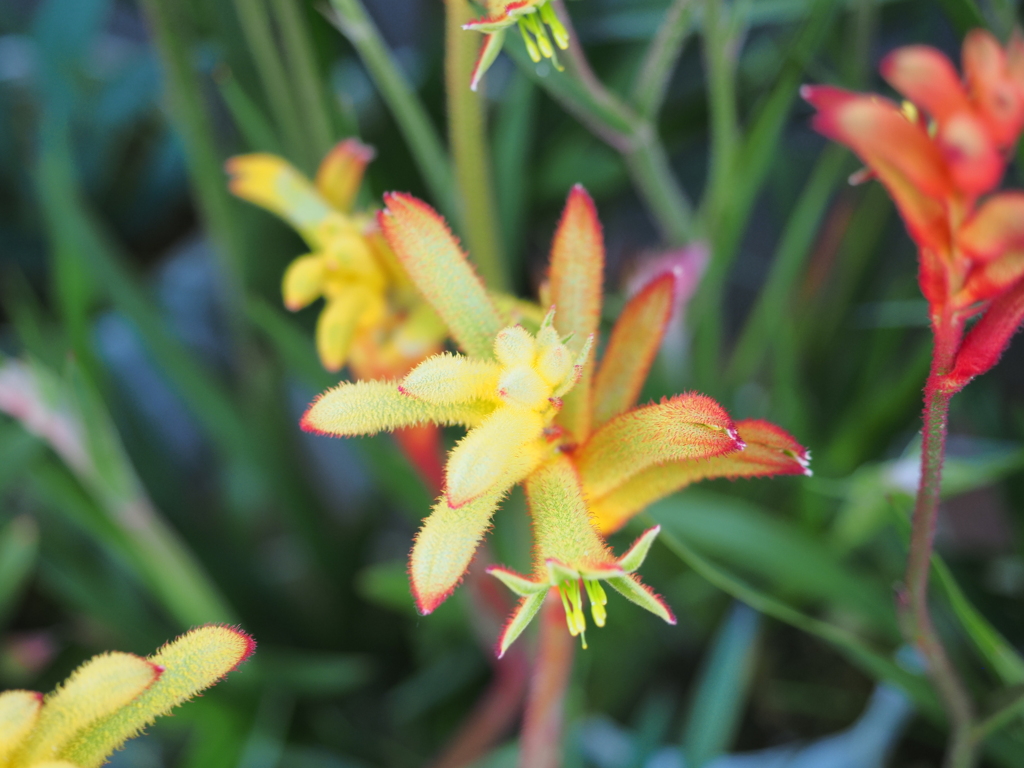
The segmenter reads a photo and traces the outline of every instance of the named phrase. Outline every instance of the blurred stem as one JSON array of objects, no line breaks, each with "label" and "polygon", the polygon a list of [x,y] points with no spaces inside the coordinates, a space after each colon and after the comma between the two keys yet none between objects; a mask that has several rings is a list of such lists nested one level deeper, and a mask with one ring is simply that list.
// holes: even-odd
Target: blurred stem
[{"label": "blurred stem", "polygon": [[329,152],[333,141],[331,119],[326,107],[327,97],[323,87],[305,14],[305,5],[294,0],[273,0],[273,7],[280,30],[291,74],[291,81],[295,83],[296,96],[303,110],[303,120],[307,128],[306,133],[313,146],[314,161],[318,161]]},{"label": "blurred stem", "polygon": [[257,70],[258,75],[275,121],[282,135],[292,161],[310,172],[315,161],[309,142],[305,141],[298,105],[293,99],[293,91],[274,37],[265,0],[233,0],[246,42]]},{"label": "blurred stem", "polygon": [[491,169],[490,154],[485,131],[485,115],[482,91],[472,91],[469,86],[480,43],[480,36],[463,31],[462,25],[475,16],[468,0],[445,0],[446,16],[446,34],[445,65],[449,136],[456,177],[460,193],[463,227],[471,257],[478,267],[482,277],[491,289],[505,291],[508,287],[508,277],[501,245]]},{"label": "blurred stem", "polygon": [[241,317],[241,298],[245,278],[243,241],[235,224],[221,166],[199,84],[192,67],[181,20],[182,7],[174,0],[142,0],[163,63],[172,121],[185,146],[185,156],[190,176],[206,226],[218,246],[215,251],[219,258],[229,318],[234,321]]},{"label": "blurred stem", "polygon": [[329,0],[334,13],[330,19],[355,48],[402,133],[437,207],[450,219],[457,220],[457,211],[454,181],[449,159],[440,138],[425,109],[391,55],[378,30],[359,0]]},{"label": "blurred stem", "polygon": [[545,601],[541,612],[539,645],[531,679],[520,743],[519,768],[558,768],[561,763],[561,745],[566,691],[571,674],[576,640],[567,630],[563,608],[552,589]]},{"label": "blurred stem", "polygon": [[686,40],[693,26],[695,0],[674,0],[648,48],[634,84],[632,101],[639,113],[649,119],[654,119],[662,107],[673,70],[679,58]]},{"label": "blurred stem", "polygon": [[976,743],[973,738],[974,710],[970,696],[945,650],[932,622],[928,605],[928,585],[940,495],[951,392],[942,388],[942,378],[951,368],[963,334],[963,322],[946,312],[933,320],[934,346],[931,371],[925,389],[924,424],[922,434],[921,477],[913,513],[910,546],[905,582],[905,594],[901,597],[900,608],[904,618],[904,628],[911,633],[909,639],[925,657],[930,675],[940,695],[950,721],[950,735],[945,762],[946,768],[969,768],[976,763]]},{"label": "blurred stem", "polygon": [[1018,686],[1016,695],[1012,699],[976,725],[973,730],[973,738],[976,743],[980,744],[991,735],[1004,727],[1024,713],[1024,690]]}]

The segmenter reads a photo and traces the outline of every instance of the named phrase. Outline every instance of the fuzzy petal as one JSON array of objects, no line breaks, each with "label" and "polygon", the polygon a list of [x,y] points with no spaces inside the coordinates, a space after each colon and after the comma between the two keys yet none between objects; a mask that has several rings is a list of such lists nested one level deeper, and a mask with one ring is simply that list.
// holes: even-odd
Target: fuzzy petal
[{"label": "fuzzy petal", "polygon": [[[605,254],[602,229],[593,200],[581,185],[575,185],[571,191],[554,236],[551,251],[550,284],[551,300],[557,310],[555,324],[561,335],[574,334],[574,351],[579,351],[587,339],[598,330],[601,312]],[[579,441],[585,440],[590,430],[591,402],[591,367],[586,367],[577,385],[566,395],[559,420]]]},{"label": "fuzzy petal", "polygon": [[314,250],[320,246],[316,230],[319,223],[331,213],[330,207],[317,191],[311,182],[284,159],[273,154],[258,153],[231,157],[225,164],[225,168],[230,177],[229,190],[237,196],[277,214],[295,227]]},{"label": "fuzzy petal", "polygon": [[407,194],[390,193],[383,196],[387,209],[379,214],[378,219],[383,234],[416,286],[449,328],[455,341],[472,357],[491,360],[493,340],[504,325],[499,312],[490,299],[482,282],[473,269],[442,217],[427,204]]},{"label": "fuzzy petal", "polygon": [[489,575],[493,575],[518,596],[525,597],[541,592],[546,592],[550,585],[543,582],[538,582],[523,576],[510,569],[500,566],[489,566],[486,571]]},{"label": "fuzzy petal", "polygon": [[1024,192],[1006,192],[988,198],[966,224],[957,233],[957,244],[973,259],[986,262],[998,259],[1011,249],[1017,250],[1024,249]]},{"label": "fuzzy petal", "polygon": [[403,380],[400,386],[402,392],[416,398],[440,405],[447,405],[474,400],[495,400],[497,395],[497,384],[500,368],[495,363],[473,359],[445,352],[428,358],[414,368]]},{"label": "fuzzy petal", "polygon": [[349,138],[338,143],[321,162],[316,175],[315,186],[322,196],[336,209],[343,212],[349,211],[361,184],[366,167],[375,157],[375,150],[357,139]]},{"label": "fuzzy petal", "polygon": [[319,254],[311,254],[297,258],[290,264],[285,272],[282,284],[283,301],[287,309],[294,311],[300,310],[322,295],[324,286],[325,271],[324,260]]},{"label": "fuzzy petal", "polygon": [[327,370],[332,372],[340,370],[344,365],[361,317],[368,305],[366,293],[359,288],[353,287],[338,293],[328,301],[318,319],[316,330],[316,346],[321,363]]},{"label": "fuzzy petal", "polygon": [[745,420],[736,423],[737,433],[746,446],[743,450],[708,459],[694,459],[668,463],[651,467],[633,477],[617,489],[599,498],[591,498],[590,506],[599,531],[606,535],[619,529],[630,519],[656,501],[697,481],[719,477],[733,478],[809,474],[809,453],[786,432],[773,424],[759,420]]},{"label": "fuzzy petal", "polygon": [[399,428],[431,423],[446,426],[455,425],[476,426],[492,411],[492,406],[482,403],[475,403],[444,406],[430,403],[402,394],[397,381],[361,381],[352,383],[345,382],[317,397],[303,417],[300,425],[307,431],[338,436],[368,435]]},{"label": "fuzzy petal", "polygon": [[457,509],[452,509],[442,495],[424,522],[416,538],[410,557],[410,579],[415,602],[420,613],[426,615],[436,609],[452,592],[463,577],[500,501],[505,490],[480,496]]},{"label": "fuzzy petal", "polygon": [[954,65],[943,53],[929,46],[913,45],[899,48],[885,57],[880,66],[881,74],[894,88],[940,123],[959,112],[971,112],[972,108]]},{"label": "fuzzy petal", "polygon": [[738,451],[743,445],[737,436],[732,421],[723,408],[707,396],[691,393],[677,396],[664,402],[633,409],[613,419],[599,429],[579,451],[577,465],[588,493],[593,499],[606,495],[648,467],[686,459],[703,459]]},{"label": "fuzzy petal", "polygon": [[627,304],[614,327],[594,382],[593,405],[594,412],[593,425],[595,429],[635,405],[660,346],[673,311],[676,281],[672,274],[666,274],[652,281]]},{"label": "fuzzy petal", "polygon": [[619,559],[617,563],[622,570],[627,573],[631,573],[639,569],[643,562],[646,558],[653,543],[660,531],[660,526],[656,525],[643,533],[634,543],[626,553]]},{"label": "fuzzy petal", "polygon": [[801,92],[807,100],[820,110],[813,120],[813,126],[822,134],[849,147],[874,171],[893,197],[913,238],[921,244],[941,251],[947,247],[949,238],[945,207],[941,201],[956,193],[942,154],[923,127],[908,120],[894,103],[875,97],[858,95],[827,87],[804,87]]},{"label": "fuzzy petal", "polygon": [[220,625],[207,625],[191,630],[162,648],[148,660],[163,669],[160,679],[134,700],[130,706],[119,710],[90,728],[59,756],[83,768],[98,768],[117,749],[161,716],[216,683],[236,668],[254,652],[256,644],[251,637],[237,628]]},{"label": "fuzzy petal", "polygon": [[498,658],[502,658],[510,646],[521,634],[543,606],[547,590],[546,590],[523,597],[502,631],[498,641],[497,652]]},{"label": "fuzzy petal", "polygon": [[640,582],[639,578],[632,574],[622,575],[605,580],[608,584],[630,601],[649,611],[670,624],[676,624],[676,618],[671,610],[661,597],[655,593],[648,587]]},{"label": "fuzzy petal", "polygon": [[446,492],[448,503],[455,509],[482,495],[491,492],[504,492],[521,480],[537,465],[545,446],[543,437],[544,421],[536,411],[501,405],[462,439],[450,453],[446,471]]},{"label": "fuzzy petal", "polygon": [[14,756],[13,764],[29,766],[41,761],[65,756],[62,750],[86,729],[123,708],[139,696],[158,680],[163,672],[155,663],[131,654],[115,652],[94,657],[75,670],[65,683],[46,699],[34,728]]},{"label": "fuzzy petal", "polygon": [[19,690],[10,690],[0,693],[0,765],[6,765],[9,757],[14,753],[37,722],[44,696],[38,692]]},{"label": "fuzzy petal", "polygon": [[1024,93],[1019,89],[1009,65],[1006,54],[996,38],[988,30],[974,29],[966,35],[962,49],[963,69],[972,100],[986,123],[990,133],[1000,148],[1006,148],[1015,144],[1024,122]]},{"label": "fuzzy petal", "polygon": [[1007,291],[1024,276],[1024,251],[1013,251],[993,261],[981,264],[972,269],[963,287],[954,299],[960,307],[969,307],[977,302],[992,299]]}]

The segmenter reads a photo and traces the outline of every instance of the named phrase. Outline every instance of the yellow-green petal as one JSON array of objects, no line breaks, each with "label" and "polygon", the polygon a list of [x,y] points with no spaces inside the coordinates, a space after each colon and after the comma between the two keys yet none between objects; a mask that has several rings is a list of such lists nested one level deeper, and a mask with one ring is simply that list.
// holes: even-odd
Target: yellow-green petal
[{"label": "yellow-green petal", "polygon": [[543,605],[548,589],[543,590],[523,597],[505,627],[499,639],[497,657],[501,658],[510,646],[526,628],[539,611]]},{"label": "yellow-green petal", "polygon": [[37,721],[43,698],[42,694],[33,691],[11,690],[0,694],[0,765],[5,765],[8,757],[21,745],[22,741],[32,729]]},{"label": "yellow-green petal", "polygon": [[141,694],[157,680],[161,673],[159,667],[147,660],[131,654],[115,652],[94,657],[75,670],[65,683],[53,693],[46,697],[35,726],[13,758],[13,765],[30,766],[40,761],[60,759],[61,750],[87,727],[119,710]]},{"label": "yellow-green petal", "polygon": [[282,283],[283,302],[288,310],[295,311],[300,310],[322,295],[324,286],[325,266],[322,256],[318,254],[309,254],[298,258],[291,262],[285,272]]},{"label": "yellow-green petal", "polygon": [[452,404],[473,400],[497,400],[497,386],[499,367],[493,362],[473,359],[445,352],[428,358],[415,367],[401,382],[401,391],[413,397],[437,404]]},{"label": "yellow-green petal", "polygon": [[256,645],[250,636],[235,628],[218,625],[207,625],[193,630],[171,642],[148,659],[164,669],[160,679],[126,706],[92,726],[64,750],[58,756],[82,768],[98,768],[117,749],[161,716],[219,681],[253,653]]},{"label": "yellow-green petal", "polygon": [[342,368],[348,356],[353,337],[358,327],[360,318],[368,306],[368,294],[356,286],[339,291],[328,300],[318,319],[315,333],[317,350],[322,365],[329,371],[337,371]]},{"label": "yellow-green petal", "polygon": [[338,436],[370,435],[399,428],[431,423],[446,426],[459,425],[472,427],[480,423],[494,408],[493,404],[480,401],[450,405],[437,405],[401,393],[398,381],[361,381],[343,383],[327,391],[315,400],[302,419],[301,426],[307,431]]}]

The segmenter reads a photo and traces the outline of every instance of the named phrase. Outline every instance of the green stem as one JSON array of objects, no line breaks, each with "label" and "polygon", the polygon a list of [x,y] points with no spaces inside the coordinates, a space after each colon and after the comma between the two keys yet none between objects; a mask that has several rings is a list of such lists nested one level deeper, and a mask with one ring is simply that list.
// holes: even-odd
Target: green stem
[{"label": "green stem", "polygon": [[642,121],[636,127],[634,133],[635,142],[632,147],[622,153],[634,184],[658,225],[663,239],[667,245],[675,246],[687,244],[693,237],[693,220],[689,202],[677,179],[672,173],[669,159],[653,125]]},{"label": "green stem", "polygon": [[561,747],[565,697],[571,673],[576,641],[567,630],[563,608],[552,590],[543,605],[540,620],[540,638],[529,690],[520,743],[519,768],[558,768],[561,764]]},{"label": "green stem", "polygon": [[962,322],[945,313],[933,322],[934,347],[932,367],[925,389],[924,423],[922,437],[921,477],[913,514],[910,547],[905,580],[905,591],[900,600],[901,615],[908,638],[924,656],[929,672],[942,700],[950,721],[950,736],[945,762],[946,768],[969,768],[976,763],[976,743],[973,738],[974,710],[970,696],[945,650],[932,622],[928,605],[928,586],[940,495],[951,392],[942,388],[942,378],[951,367],[963,333]]},{"label": "green stem", "polygon": [[246,43],[256,67],[264,92],[291,159],[307,171],[312,171],[316,159],[304,137],[297,104],[293,99],[293,90],[276,43],[264,0],[235,0],[235,7]]},{"label": "green stem", "polygon": [[482,89],[475,92],[470,89],[469,84],[477,56],[481,36],[463,31],[461,26],[476,15],[467,0],[445,0],[446,14],[446,50],[445,61],[449,138],[461,200],[464,230],[470,254],[486,283],[494,290],[505,291],[508,287],[508,277],[499,236],[499,227],[491,172],[490,155],[485,129],[485,116]]},{"label": "green stem", "polygon": [[639,113],[649,119],[653,119],[659,112],[663,103],[672,72],[681,54],[685,41],[693,26],[695,0],[674,0],[648,48],[634,84],[632,101]]},{"label": "green stem", "polygon": [[450,162],[440,138],[425,109],[391,55],[374,23],[359,0],[329,0],[334,13],[329,18],[355,48],[399,127],[437,207],[450,219],[457,220],[457,210],[454,182]]},{"label": "green stem", "polygon": [[975,725],[972,734],[974,742],[979,745],[996,732],[1024,713],[1024,690],[1018,689],[1017,695],[1010,701],[998,709],[983,720]]},{"label": "green stem", "polygon": [[318,68],[303,4],[290,0],[273,0],[273,6],[291,73],[291,80],[295,85],[296,96],[303,112],[303,121],[307,127],[307,134],[313,146],[313,153],[317,161],[328,153],[334,141],[331,119],[326,106],[327,100]]}]

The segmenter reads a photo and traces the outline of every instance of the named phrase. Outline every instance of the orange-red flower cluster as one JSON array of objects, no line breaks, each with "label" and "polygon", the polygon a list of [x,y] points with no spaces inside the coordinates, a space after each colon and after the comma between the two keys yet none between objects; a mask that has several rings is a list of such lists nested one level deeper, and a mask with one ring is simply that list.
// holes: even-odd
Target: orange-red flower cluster
[{"label": "orange-red flower cluster", "polygon": [[[1024,38],[1015,35],[1005,49],[989,32],[976,30],[967,35],[962,50],[962,79],[946,55],[925,45],[899,48],[883,60],[880,73],[907,100],[902,105],[876,95],[854,93],[830,86],[805,86],[801,93],[818,111],[813,124],[819,132],[851,148],[888,189],[920,251],[920,287],[929,303],[935,333],[954,347],[946,374],[948,387],[955,390],[994,365],[1024,318],[1024,191],[994,192],[1001,182],[1009,159],[1024,126]],[[979,313],[983,316],[964,338],[964,323]]]}]

